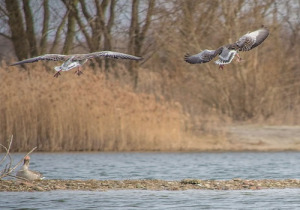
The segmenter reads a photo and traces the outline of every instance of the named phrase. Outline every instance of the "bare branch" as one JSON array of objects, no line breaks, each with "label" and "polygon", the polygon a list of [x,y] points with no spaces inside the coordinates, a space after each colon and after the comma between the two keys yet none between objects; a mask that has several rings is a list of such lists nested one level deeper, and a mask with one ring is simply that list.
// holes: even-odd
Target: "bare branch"
[{"label": "bare branch", "polygon": [[23,161],[25,157],[32,153],[36,148],[37,150],[37,147],[35,147],[23,157],[11,170],[10,172],[14,171]]},{"label": "bare branch", "polygon": [[0,145],[0,146],[4,148],[6,152],[5,156],[0,160],[0,165],[4,162],[6,158],[9,154],[9,150],[10,150],[13,138],[13,134],[11,137],[11,140],[10,140],[8,148],[1,144]]},{"label": "bare branch", "polygon": [[151,21],[151,17],[152,17],[155,4],[155,0],[150,0],[148,5],[148,9],[145,21],[145,23],[142,29],[140,36],[139,35],[140,42],[144,42],[143,41],[145,37],[145,35],[149,28]]},{"label": "bare branch", "polygon": [[9,162],[5,167],[0,173],[0,180],[5,177],[7,176],[11,176],[13,177],[20,178],[10,174],[23,162],[23,161],[25,157],[33,152],[37,147],[35,147],[29,152],[13,167],[11,167],[13,162],[10,154],[10,150],[12,143],[13,139],[13,135],[12,134],[8,147],[4,146],[5,145],[0,144],[0,146],[4,148],[6,152],[5,156],[1,159],[0,164],[1,165],[9,156]]},{"label": "bare branch", "polygon": [[63,29],[68,16],[68,12],[67,11],[63,18],[61,22],[56,31],[55,38],[52,44],[52,46],[50,50],[50,53],[54,53],[55,52],[60,38],[61,32]]},{"label": "bare branch", "polygon": [[12,37],[3,33],[0,32],[0,36],[2,36],[7,39],[11,40]]}]

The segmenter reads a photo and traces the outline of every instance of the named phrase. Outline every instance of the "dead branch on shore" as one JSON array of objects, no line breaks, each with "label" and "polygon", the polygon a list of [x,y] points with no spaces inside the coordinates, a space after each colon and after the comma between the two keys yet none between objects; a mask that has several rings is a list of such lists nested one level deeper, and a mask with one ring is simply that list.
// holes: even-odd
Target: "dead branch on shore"
[{"label": "dead branch on shore", "polygon": [[0,145],[5,151],[5,155],[3,157],[0,161],[0,168],[3,163],[4,163],[7,158],[9,159],[7,164],[5,165],[4,169],[0,171],[0,180],[3,178],[8,176],[26,180],[27,179],[21,178],[23,177],[18,177],[14,175],[12,175],[12,171],[13,173],[17,167],[23,162],[24,157],[32,153],[37,147],[35,147],[29,152],[14,166],[13,165],[13,160],[10,154],[10,151],[13,139],[13,135],[12,135],[7,147],[1,144]]}]

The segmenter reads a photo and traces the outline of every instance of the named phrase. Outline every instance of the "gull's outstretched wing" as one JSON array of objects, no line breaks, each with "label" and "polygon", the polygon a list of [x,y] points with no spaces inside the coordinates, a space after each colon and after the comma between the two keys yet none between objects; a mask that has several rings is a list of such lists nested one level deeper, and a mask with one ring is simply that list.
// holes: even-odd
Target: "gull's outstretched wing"
[{"label": "gull's outstretched wing", "polygon": [[70,56],[68,55],[52,54],[47,54],[40,56],[27,59],[11,64],[11,66],[23,64],[27,63],[31,63],[36,62],[41,60],[52,61],[63,61],[67,60]]},{"label": "gull's outstretched wing", "polygon": [[210,61],[218,54],[216,50],[207,50],[207,49],[197,54],[193,55],[186,54],[184,58],[185,61],[191,64],[205,63]]},{"label": "gull's outstretched wing", "polygon": [[122,59],[137,60],[141,60],[144,58],[136,56],[135,56],[128,54],[118,52],[108,51],[99,51],[101,52],[96,52],[87,54],[83,57],[85,57],[85,59],[89,59],[101,57],[111,58],[118,59]]},{"label": "gull's outstretched wing", "polygon": [[262,28],[250,33],[248,33],[244,35],[235,43],[240,51],[248,51],[254,48],[259,45],[267,38],[269,34],[269,30],[267,28],[263,26]]}]

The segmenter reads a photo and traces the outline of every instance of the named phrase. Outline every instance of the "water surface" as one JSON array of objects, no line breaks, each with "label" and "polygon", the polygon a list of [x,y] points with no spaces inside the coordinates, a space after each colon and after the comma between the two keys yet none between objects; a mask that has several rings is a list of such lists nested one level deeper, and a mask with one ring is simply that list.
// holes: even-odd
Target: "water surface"
[{"label": "water surface", "polygon": [[[30,166],[32,170],[37,170],[43,173],[46,178],[51,179],[94,179],[101,180],[146,179],[179,180],[188,178],[199,179],[216,179],[223,180],[235,178],[252,179],[290,179],[300,178],[300,167],[298,167],[300,158],[300,152],[251,153],[236,152],[234,153],[36,153],[32,154]],[[13,154],[14,161],[20,160],[23,154]]]},{"label": "water surface", "polygon": [[127,190],[100,192],[80,191],[62,191],[40,192],[28,192],[18,193],[12,192],[6,193],[0,192],[0,209],[86,209],[296,209],[300,207],[300,189],[283,189],[279,190],[276,189],[272,190],[267,190],[251,191],[247,190],[235,191],[221,191],[199,190],[175,191],[153,191]]},{"label": "water surface", "polygon": [[[270,153],[236,152],[234,153],[35,153],[31,155],[31,169],[41,171],[47,179],[78,179],[85,180],[89,179],[106,180],[143,179],[180,180],[187,178],[194,179],[213,179],[226,180],[234,178],[251,179],[300,179],[300,169],[299,165],[300,153],[296,152],[276,152]],[[39,192],[0,192],[0,209],[295,209],[300,208],[300,189],[270,189],[253,191],[248,190],[232,191],[195,190],[179,191],[145,191],[141,190],[97,191],[61,191]],[[16,163],[22,158],[23,154],[11,154]]]}]

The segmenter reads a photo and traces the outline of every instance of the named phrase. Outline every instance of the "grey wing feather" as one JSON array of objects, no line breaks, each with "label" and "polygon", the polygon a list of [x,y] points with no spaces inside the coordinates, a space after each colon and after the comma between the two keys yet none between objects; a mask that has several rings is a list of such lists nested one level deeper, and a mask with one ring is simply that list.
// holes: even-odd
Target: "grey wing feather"
[{"label": "grey wing feather", "polygon": [[216,57],[217,54],[215,50],[207,50],[207,49],[197,54],[193,55],[186,54],[184,58],[185,61],[191,64],[204,63],[211,61],[214,57]]},{"label": "grey wing feather", "polygon": [[102,51],[100,52],[96,52],[88,54],[87,54],[85,58],[88,59],[90,59],[100,57],[104,57],[118,59],[124,59],[137,60],[141,60],[144,58],[140,57],[131,55],[123,53],[116,52],[110,51]]},{"label": "grey wing feather", "polygon": [[255,41],[252,37],[247,37],[249,36],[245,35],[239,39],[236,43],[238,47],[239,50],[242,51],[247,51],[251,50],[253,45],[254,45]]},{"label": "grey wing feather", "polygon": [[27,63],[31,63],[36,62],[41,60],[52,61],[64,61],[68,59],[69,57],[69,56],[57,54],[46,54],[44,55],[32,58],[27,59],[11,64],[11,66],[23,64]]},{"label": "grey wing feather", "polygon": [[269,30],[266,28],[264,27],[256,31],[246,34],[239,39],[236,43],[240,51],[248,51],[254,48],[259,45],[267,38],[269,34]]},{"label": "grey wing feather", "polygon": [[38,178],[39,179],[44,179],[45,178],[42,173],[35,171],[30,171],[33,172]]},{"label": "grey wing feather", "polygon": [[265,28],[261,29],[260,29],[256,38],[256,42],[254,44],[251,49],[252,49],[257,46],[261,44],[268,36],[269,34],[269,30]]}]

